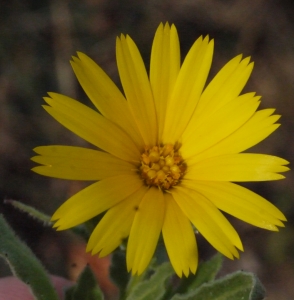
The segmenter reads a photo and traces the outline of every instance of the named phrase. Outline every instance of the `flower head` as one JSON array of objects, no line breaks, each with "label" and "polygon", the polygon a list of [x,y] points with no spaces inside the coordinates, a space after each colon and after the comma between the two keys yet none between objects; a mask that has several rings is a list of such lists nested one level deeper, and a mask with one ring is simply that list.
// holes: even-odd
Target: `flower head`
[{"label": "flower head", "polygon": [[134,274],[141,274],[150,262],[161,233],[171,262],[177,274],[181,276],[196,272],[198,261],[197,245],[193,226],[222,254],[232,259],[239,256],[238,250],[244,250],[239,235],[221,212],[225,212],[253,225],[276,232],[278,226],[283,226],[284,216],[274,205],[255,193],[232,182],[261,181],[283,179],[280,173],[286,171],[288,162],[281,158],[264,154],[240,153],[265,139],[280,126],[276,122],[280,116],[274,114],[274,109],[257,110],[261,98],[253,93],[240,94],[254,68],[249,58],[235,57],[223,67],[210,83],[206,84],[213,57],[213,39],[199,37],[193,45],[181,65],[179,41],[175,26],[159,24],[152,46],[149,78],[138,49],[130,37],[122,35],[117,39],[116,50],[117,63],[124,95],[99,66],[82,52],[70,62],[82,87],[98,111],[92,109],[66,96],[54,93],[45,98],[45,110],[64,126],[97,148],[95,149],[67,146],[44,146],[33,149],[38,155],[31,159],[41,165],[34,168],[35,173],[64,179],[96,181],[67,200],[51,217],[59,231],[82,223],[105,211],[107,211],[93,232],[88,243],[87,251],[104,256],[112,252],[127,236],[127,268]]}]

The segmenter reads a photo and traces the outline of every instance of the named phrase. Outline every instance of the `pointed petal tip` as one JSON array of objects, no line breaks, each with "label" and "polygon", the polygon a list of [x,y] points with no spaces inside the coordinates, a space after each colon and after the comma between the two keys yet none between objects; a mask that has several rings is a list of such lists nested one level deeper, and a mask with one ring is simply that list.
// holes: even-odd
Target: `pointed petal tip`
[{"label": "pointed petal tip", "polygon": [[80,51],[77,51],[77,56],[75,57],[74,55],[73,57],[75,61],[79,63],[83,61],[81,60],[90,59],[90,57],[84,53]]},{"label": "pointed petal tip", "polygon": [[60,220],[56,221],[56,218],[54,221],[51,217],[51,221],[54,222],[56,222],[52,225],[52,229],[53,228],[58,231],[62,230],[61,225],[59,221]]},{"label": "pointed petal tip", "polygon": [[190,268],[185,272],[186,271],[183,272],[186,278],[188,278],[191,272],[194,276],[196,274],[197,266],[197,265],[192,267],[190,265]]},{"label": "pointed petal tip", "polygon": [[114,251],[112,250],[108,250],[110,249],[104,250],[106,249],[101,249],[101,250],[98,254],[99,258],[103,258],[107,256],[112,252]]},{"label": "pointed petal tip", "polygon": [[127,272],[130,273],[132,269],[128,264],[127,262]]},{"label": "pointed petal tip", "polygon": [[[279,227],[284,228],[285,228],[285,224],[283,222],[282,224],[278,225]],[[278,227],[278,229],[279,229],[279,228]]]},{"label": "pointed petal tip", "polygon": [[[52,226],[53,228],[57,228],[58,226],[58,224],[57,226],[55,222]],[[54,222],[56,220],[52,220],[52,219],[50,220]]]},{"label": "pointed petal tip", "polygon": [[206,35],[203,40],[204,43],[205,41],[208,45],[209,41],[209,35]]},{"label": "pointed petal tip", "polygon": [[287,222],[288,221],[285,215],[281,212],[279,213],[281,213],[278,218],[280,220],[283,222]]},{"label": "pointed petal tip", "polygon": [[138,271],[138,270],[132,267],[133,268],[127,268],[128,272],[131,273],[132,276],[139,276]]},{"label": "pointed petal tip", "polygon": [[79,63],[80,61],[79,57],[75,56],[72,56],[70,62],[71,66],[73,67]]},{"label": "pointed petal tip", "polygon": [[238,59],[239,63],[242,59],[243,58],[243,54],[240,54],[236,56],[232,59],[231,58],[231,62],[232,60],[236,60],[237,61]]},{"label": "pointed petal tip", "polygon": [[[60,217],[55,215],[57,214],[56,213],[57,211],[52,215],[51,220],[52,222],[59,221],[57,220],[61,218]],[[56,224],[56,223],[55,222],[55,224]]]},{"label": "pointed petal tip", "polygon": [[240,259],[240,252],[239,254],[238,249],[235,254],[234,252],[234,257],[238,259]]},{"label": "pointed petal tip", "polygon": [[[285,228],[285,224],[281,222],[279,225],[275,225],[277,230],[275,231],[279,231],[281,228]],[[284,221],[283,219],[283,222],[287,222],[286,217]]]},{"label": "pointed petal tip", "polygon": [[[271,231],[278,232],[279,230],[280,229],[276,226],[278,225],[270,224],[266,224],[263,228],[268,230]],[[280,227],[282,227],[281,225]]]},{"label": "pointed petal tip", "polygon": [[287,178],[283,175],[279,174],[274,174],[274,177],[270,179],[268,179],[269,181],[274,180],[281,180]]},{"label": "pointed petal tip", "polygon": [[66,224],[62,224],[58,223],[60,224],[56,225],[56,230],[59,231],[67,230],[73,227],[74,226],[67,226]]},{"label": "pointed petal tip", "polygon": [[[49,105],[41,105],[43,109],[47,111],[49,114],[48,109],[52,107]],[[51,98],[46,98],[49,99]]]},{"label": "pointed petal tip", "polygon": [[230,259],[233,260],[238,257],[238,256],[237,252],[238,253],[235,247],[234,248],[236,251],[235,250],[233,254],[231,250],[227,250],[226,252],[221,252],[218,250],[221,254]]},{"label": "pointed petal tip", "polygon": [[[240,259],[240,254],[236,248],[234,246],[235,251],[231,252],[230,251],[230,256],[228,256],[228,255],[221,252],[221,254],[232,260],[239,259]],[[242,252],[244,252],[243,249]]]},{"label": "pointed petal tip", "polygon": [[40,146],[36,146],[38,147],[35,147],[32,149],[35,153],[40,154],[36,151],[38,151],[38,148],[42,147]]},{"label": "pointed petal tip", "polygon": [[244,248],[242,243],[240,246],[235,246],[239,249],[237,250],[244,252]]},{"label": "pointed petal tip", "polygon": [[162,31],[165,26],[167,26],[168,23],[166,22],[167,23],[160,22],[160,23],[157,28],[157,30],[161,30]]},{"label": "pointed petal tip", "polygon": [[248,67],[251,59],[251,56],[246,56],[248,57],[244,57],[242,60],[243,63],[248,65]]},{"label": "pointed petal tip", "polygon": [[[50,98],[48,99],[52,99],[52,98],[57,96],[59,94],[55,92],[47,92],[47,94],[48,94]],[[45,97],[42,98],[45,99]],[[46,98],[48,98],[47,96]]]},{"label": "pointed petal tip", "polygon": [[[35,172],[33,173],[38,173],[36,174],[47,176],[41,171],[44,170],[42,171],[47,170],[43,168],[48,168],[48,166],[40,165],[36,166],[32,168],[31,167],[31,171]],[[30,159],[35,162],[33,158],[35,157],[32,158]],[[37,156],[36,157],[40,157],[38,156]]]},{"label": "pointed petal tip", "polygon": [[247,67],[250,71],[250,73],[251,73],[254,67],[254,62],[253,61],[249,63]]},{"label": "pointed petal tip", "polygon": [[197,263],[194,267],[190,267],[190,272],[194,275],[195,275],[197,270],[198,265]]},{"label": "pointed petal tip", "polygon": [[53,226],[54,228],[59,227],[64,227],[64,219],[62,219],[62,215],[59,213],[60,207],[59,207],[52,216],[50,221],[55,223],[54,224]]},{"label": "pointed petal tip", "polygon": [[93,249],[92,245],[88,242],[86,246],[85,252],[88,253],[90,253],[92,256],[92,249]]},{"label": "pointed petal tip", "polygon": [[[283,165],[287,165],[291,163],[290,162],[286,160],[281,158],[282,162]],[[289,168],[289,170],[290,170],[290,169]]]},{"label": "pointed petal tip", "polygon": [[54,228],[59,226],[60,224],[60,217],[59,216],[57,217],[56,218],[55,213],[51,218],[51,222],[55,222],[53,226]]},{"label": "pointed petal tip", "polygon": [[182,278],[183,276],[184,275],[187,279],[191,273],[194,275],[196,274],[197,269],[197,265],[194,266],[189,266],[189,268],[184,270],[180,270],[182,271],[179,273],[177,273],[178,277]]},{"label": "pointed petal tip", "polygon": [[77,51],[77,54],[80,59],[82,55],[83,56],[85,57],[87,55],[80,51]]},{"label": "pointed petal tip", "polygon": [[[50,97],[50,92],[46,93],[49,95],[49,98],[48,96],[44,96],[43,99],[46,103],[52,99],[51,97]],[[44,105],[41,106],[44,107]]]},{"label": "pointed petal tip", "polygon": [[101,257],[100,254],[102,250],[101,247],[98,247],[98,248],[94,246],[95,247],[92,247],[90,251],[91,251],[91,255],[94,256],[92,255],[97,255],[97,253],[99,257]]}]

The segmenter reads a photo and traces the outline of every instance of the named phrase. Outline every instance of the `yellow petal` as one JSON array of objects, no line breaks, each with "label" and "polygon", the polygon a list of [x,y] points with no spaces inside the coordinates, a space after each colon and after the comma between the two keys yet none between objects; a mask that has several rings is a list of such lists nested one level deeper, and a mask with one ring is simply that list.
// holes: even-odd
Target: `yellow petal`
[{"label": "yellow petal", "polygon": [[242,250],[242,244],[238,235],[232,226],[217,208],[208,200],[202,195],[193,190],[177,186],[172,192],[173,197],[186,216],[187,216],[197,229],[205,238],[208,242],[220,252],[229,258],[234,259],[234,256],[238,258],[239,254],[235,246]]},{"label": "yellow petal", "polygon": [[[268,136],[280,126],[280,124],[274,124],[280,117],[279,115],[275,115],[269,116],[275,111],[272,109],[265,109],[256,112],[246,123],[237,130],[230,135],[204,151],[193,155],[189,160],[190,164],[193,164],[197,162],[211,157],[218,156],[226,154],[235,154],[245,150],[255,145],[264,139]],[[189,151],[186,147],[185,151]]]},{"label": "yellow petal", "polygon": [[193,181],[183,180],[183,185],[195,190],[202,194],[212,202],[219,209],[255,226],[269,230],[278,231],[277,226],[285,227],[281,221],[286,221],[286,219],[282,212],[275,207],[275,206],[259,195],[241,186],[227,182],[219,182]]},{"label": "yellow petal", "polygon": [[186,127],[195,109],[205,84],[211,65],[213,53],[213,40],[209,41],[207,36],[203,41],[201,36],[193,45],[186,57],[181,68],[175,84],[174,90],[171,95],[168,103],[164,127],[163,136],[162,138],[164,143],[174,143],[178,141]]},{"label": "yellow petal", "polygon": [[174,25],[170,27],[167,22],[164,27],[162,23],[158,28],[155,35],[152,47],[150,67],[150,81],[153,93],[158,121],[159,141],[160,143],[162,134],[166,111],[168,99],[174,87],[174,85],[180,69],[180,52],[179,41],[177,31]]},{"label": "yellow petal", "polygon": [[237,97],[241,92],[248,80],[250,76],[253,69],[253,63],[249,63],[251,58],[247,57],[241,61],[242,55],[239,55],[230,61],[222,68],[208,85],[202,94],[193,118],[196,120],[203,117],[206,118],[215,111],[224,105]]},{"label": "yellow petal", "polygon": [[127,267],[129,271],[132,270],[132,274],[140,275],[145,269],[149,263],[154,253],[163,224],[165,211],[165,200],[162,191],[156,188],[151,187],[144,196],[139,206],[134,219],[130,233],[127,248]]},{"label": "yellow petal", "polygon": [[254,97],[253,93],[245,94],[233,100],[218,110],[202,123],[195,124],[195,128],[187,131],[183,134],[181,152],[186,159],[190,157],[198,154],[216,144],[237,130],[253,116],[260,102],[258,101],[260,97]]},{"label": "yellow petal", "polygon": [[197,269],[198,261],[198,254],[195,235],[192,228],[191,224],[188,218],[185,216],[180,208],[169,193],[164,194],[166,201],[166,210],[164,222],[162,230],[163,237],[167,252],[173,267],[178,276],[182,277],[183,273],[187,278],[191,270],[194,275]]},{"label": "yellow petal", "polygon": [[142,186],[142,182],[136,174],[132,175],[122,175],[109,178],[100,181],[89,186],[68,199],[64,204],[59,207],[52,217],[52,221],[58,220],[54,225],[54,227],[58,227],[58,230],[62,230],[67,229],[82,223],[90,219],[115,205],[136,191]]},{"label": "yellow petal", "polygon": [[73,57],[71,64],[76,75],[84,91],[102,115],[120,127],[126,132],[127,132],[138,147],[142,147],[143,141],[128,107],[126,100],[120,91],[108,76],[93,60],[86,55],[78,51],[78,57]]},{"label": "yellow petal", "polygon": [[150,84],[142,58],[134,42],[129,36],[125,37],[121,34],[121,38],[117,38],[116,51],[117,63],[121,81],[128,103],[134,119],[146,145],[152,146],[157,143],[157,133],[158,131],[155,106]]},{"label": "yellow petal", "polygon": [[88,243],[86,251],[91,251],[93,255],[99,252],[99,256],[102,257],[107,255],[120,245],[124,239],[128,236],[138,207],[143,197],[147,190],[147,186],[142,186],[141,188],[119,203],[113,207],[108,210],[101,220],[92,233]]},{"label": "yellow petal", "polygon": [[284,178],[284,176],[277,173],[286,171],[290,168],[283,166],[289,163],[287,161],[281,158],[275,156],[260,154],[242,153],[240,154],[235,154],[213,157],[199,162],[191,166],[188,161],[188,167],[187,172],[185,175],[185,179],[201,180],[208,181],[259,181],[276,180]]},{"label": "yellow petal", "polygon": [[138,161],[141,153],[129,136],[117,126],[98,113],[77,101],[63,95],[54,93],[49,93],[51,98],[45,97],[44,100],[51,106],[44,106],[45,110],[59,122],[64,126],[85,140],[119,158],[129,161]]},{"label": "yellow petal", "polygon": [[45,165],[43,166],[38,166],[32,169],[36,173],[47,176],[64,179],[77,180],[100,180],[109,177],[126,174],[134,174],[135,166],[127,162],[117,158],[107,153],[100,151],[78,147],[66,146],[44,146],[35,148],[34,150],[39,156],[31,158],[34,162]]}]

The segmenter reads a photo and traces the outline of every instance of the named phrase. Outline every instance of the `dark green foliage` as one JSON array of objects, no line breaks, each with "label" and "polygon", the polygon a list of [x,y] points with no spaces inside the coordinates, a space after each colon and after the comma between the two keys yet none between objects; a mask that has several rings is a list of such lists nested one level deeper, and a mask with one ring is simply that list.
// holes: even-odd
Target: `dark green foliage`
[{"label": "dark green foliage", "polygon": [[177,288],[177,292],[182,293],[193,290],[197,288],[203,284],[211,281],[215,279],[215,277],[218,273],[222,265],[223,260],[223,256],[219,253],[216,254],[216,255],[209,260],[205,262],[200,263],[197,270],[196,274],[194,275],[191,274],[188,278],[184,278],[182,279],[178,289]]},{"label": "dark green foliage", "polygon": [[58,297],[52,285],[51,285],[49,277],[46,271],[38,260],[27,246],[19,240],[12,230],[8,225],[4,219],[2,215],[0,215],[0,254],[8,263],[10,267],[13,274],[29,286],[37,300],[57,300]]},{"label": "dark green foliage", "polygon": [[77,284],[66,291],[66,300],[103,300],[104,298],[103,294],[98,285],[95,277],[89,266],[86,266],[85,268],[79,277]]},{"label": "dark green foliage", "polygon": [[260,300],[264,299],[265,293],[264,288],[260,282],[254,274],[240,271],[229,275],[225,277],[209,283],[204,284],[200,287],[184,295],[176,295],[170,299],[173,300],[192,300],[196,299],[207,300],[238,300]]},{"label": "dark green foliage", "polygon": [[112,263],[110,269],[110,274],[111,278],[118,287],[119,287],[121,296],[122,295],[124,295],[127,286],[130,278],[130,274],[127,272],[126,265],[126,260],[125,251],[118,250],[113,253],[112,258]]}]

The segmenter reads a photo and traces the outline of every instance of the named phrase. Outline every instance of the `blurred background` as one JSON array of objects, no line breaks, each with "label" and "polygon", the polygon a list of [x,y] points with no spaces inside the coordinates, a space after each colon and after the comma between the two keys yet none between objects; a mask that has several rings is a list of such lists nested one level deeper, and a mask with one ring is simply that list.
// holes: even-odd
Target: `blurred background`
[{"label": "blurred background", "polygon": [[[90,261],[109,299],[114,299],[117,292],[107,278],[108,259],[100,260],[84,255],[84,242],[69,232],[56,232],[49,227],[45,227],[3,201],[13,199],[29,204],[49,215],[65,200],[88,183],[67,181],[42,177],[30,171],[34,164],[30,160],[34,146],[56,144],[87,146],[85,142],[68,131],[55,121],[42,109],[43,98],[49,90],[62,93],[90,104],[74,76],[69,63],[70,58],[78,51],[84,52],[94,59],[111,77],[120,86],[115,58],[115,37],[121,33],[127,33],[135,40],[148,66],[152,40],[159,22],[175,23],[179,32],[183,57],[199,35],[208,35],[215,39],[215,52],[211,77],[231,58],[241,53],[252,58],[255,63],[253,74],[244,91],[253,91],[262,96],[262,108],[275,107],[277,113],[282,115],[281,121],[282,125],[277,131],[249,152],[262,152],[280,156],[292,162],[294,149],[294,0],[92,0],[9,0],[0,0],[0,200],[0,210],[23,240],[29,245],[51,273],[69,278],[74,280],[85,264]],[[268,199],[284,212],[288,220],[286,226],[279,233],[267,232],[229,217],[240,234],[245,250],[238,261],[225,260],[222,274],[242,269],[256,273],[267,289],[267,299],[294,300],[294,184],[293,172],[289,171],[283,181],[248,184],[247,186]],[[214,250],[198,235],[201,261],[214,254]],[[8,276],[9,270],[4,262],[0,260],[0,276]]]}]

